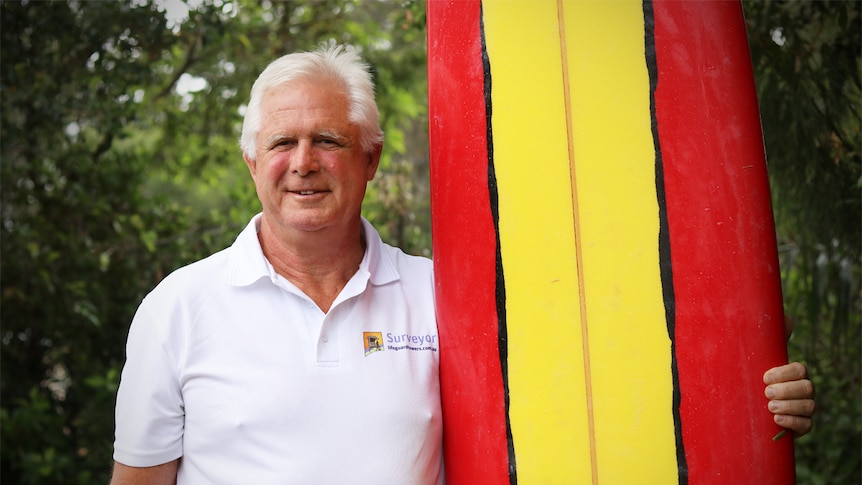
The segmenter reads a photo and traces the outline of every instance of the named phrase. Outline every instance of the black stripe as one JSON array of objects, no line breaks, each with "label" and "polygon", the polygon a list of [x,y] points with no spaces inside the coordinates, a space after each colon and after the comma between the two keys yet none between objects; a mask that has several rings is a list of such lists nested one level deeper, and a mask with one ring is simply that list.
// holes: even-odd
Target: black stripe
[{"label": "black stripe", "polygon": [[682,438],[682,426],[680,414],[680,404],[681,400],[676,352],[675,331],[675,297],[673,285],[673,278],[667,208],[663,169],[663,163],[659,139],[656,113],[655,94],[659,79],[658,74],[655,39],[655,21],[652,0],[644,0],[643,5],[645,29],[645,54],[650,83],[650,103],[651,127],[655,153],[655,178],[660,224],[658,240],[661,282],[668,334],[671,342],[671,368],[673,384],[672,410],[673,414],[679,484],[688,485],[688,470]]},{"label": "black stripe", "polygon": [[494,162],[494,150],[492,126],[492,88],[490,62],[487,50],[483,14],[483,5],[480,4],[480,24],[483,70],[484,74],[484,92],[486,111],[486,132],[488,160],[488,184],[491,210],[494,224],[496,241],[496,307],[498,319],[498,344],[503,384],[508,458],[508,472],[510,485],[517,485],[517,477],[514,445],[509,414],[510,403],[508,377],[508,347],[506,309],[506,293],[500,241],[498,194]]}]

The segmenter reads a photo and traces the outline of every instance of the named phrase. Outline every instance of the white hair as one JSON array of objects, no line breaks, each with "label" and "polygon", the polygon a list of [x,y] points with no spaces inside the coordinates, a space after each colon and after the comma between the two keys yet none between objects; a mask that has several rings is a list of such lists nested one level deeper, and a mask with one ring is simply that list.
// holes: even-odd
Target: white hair
[{"label": "white hair", "polygon": [[261,102],[267,90],[295,80],[333,81],[342,87],[348,98],[349,106],[349,121],[358,125],[360,130],[360,146],[368,153],[383,144],[383,134],[379,126],[379,115],[374,96],[374,87],[368,65],[360,57],[353,47],[340,45],[330,42],[311,52],[303,52],[288,54],[277,59],[268,65],[253,84],[247,109],[244,118],[240,143],[243,154],[251,160],[255,160],[257,154],[256,139],[261,127]]}]

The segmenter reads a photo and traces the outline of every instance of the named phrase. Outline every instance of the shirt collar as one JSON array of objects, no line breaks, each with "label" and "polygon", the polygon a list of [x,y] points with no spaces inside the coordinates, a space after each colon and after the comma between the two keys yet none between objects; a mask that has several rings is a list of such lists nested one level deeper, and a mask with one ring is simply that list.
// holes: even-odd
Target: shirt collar
[{"label": "shirt collar", "polygon": [[[230,249],[230,255],[225,275],[227,284],[234,286],[248,286],[263,278],[270,279],[272,272],[272,267],[263,254],[258,237],[262,214],[256,214],[237,237]],[[400,276],[390,255],[376,230],[366,219],[362,217],[362,228],[366,243],[366,249],[358,271],[366,273],[372,285],[383,285],[399,279]]]},{"label": "shirt collar", "polygon": [[390,253],[391,252],[385,251],[386,246],[382,241],[379,234],[369,221],[362,217],[363,234],[366,242],[366,251],[360,266],[360,271],[367,271],[370,275],[370,280],[373,285],[383,285],[398,280],[400,276]]}]

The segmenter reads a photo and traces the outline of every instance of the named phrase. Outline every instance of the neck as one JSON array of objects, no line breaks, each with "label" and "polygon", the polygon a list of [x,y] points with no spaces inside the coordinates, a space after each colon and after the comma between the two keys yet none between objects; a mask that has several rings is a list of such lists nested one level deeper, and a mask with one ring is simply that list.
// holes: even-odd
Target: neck
[{"label": "neck", "polygon": [[357,221],[356,227],[346,231],[331,231],[301,232],[286,234],[277,234],[264,217],[258,236],[264,254],[277,273],[284,277],[311,298],[324,313],[328,312],[335,299],[352,276],[356,273],[364,256],[365,244],[361,228],[361,222]]}]

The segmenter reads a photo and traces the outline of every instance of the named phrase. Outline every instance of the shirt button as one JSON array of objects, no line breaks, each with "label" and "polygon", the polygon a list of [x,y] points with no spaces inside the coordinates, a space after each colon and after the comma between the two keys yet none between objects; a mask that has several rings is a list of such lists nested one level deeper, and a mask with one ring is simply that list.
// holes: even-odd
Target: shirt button
[{"label": "shirt button", "polygon": [[322,340],[325,344],[329,340],[327,335],[323,335],[322,338]]}]

